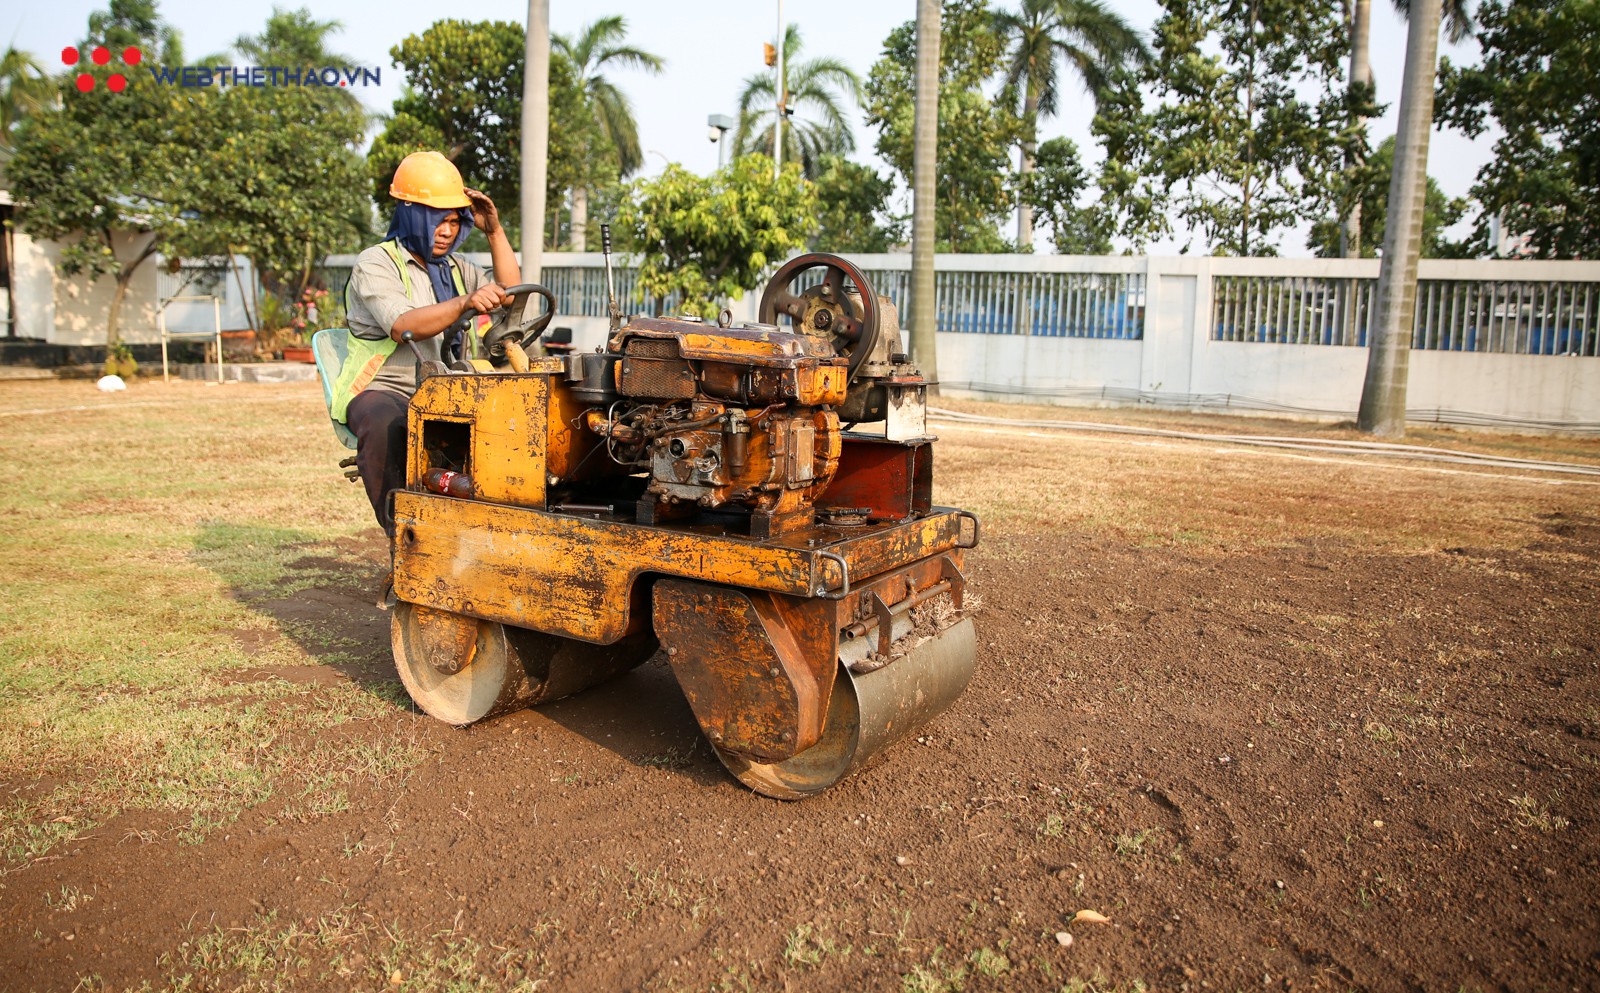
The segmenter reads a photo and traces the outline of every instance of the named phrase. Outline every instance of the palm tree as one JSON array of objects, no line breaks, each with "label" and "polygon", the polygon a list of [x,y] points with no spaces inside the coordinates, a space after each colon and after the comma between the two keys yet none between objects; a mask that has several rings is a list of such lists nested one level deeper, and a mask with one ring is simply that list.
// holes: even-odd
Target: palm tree
[{"label": "palm tree", "polygon": [[1426,164],[1433,111],[1438,39],[1441,16],[1440,0],[1419,0],[1409,28],[1394,160],[1388,195],[1388,214],[1377,296],[1377,314],[1369,340],[1368,361],[1358,414],[1358,428],[1364,432],[1397,438],[1404,435],[1411,331],[1415,316],[1418,259],[1425,206]]},{"label": "palm tree", "polygon": [[[1371,0],[1350,0],[1351,46],[1349,85],[1353,92],[1358,85],[1370,87],[1374,82],[1370,67],[1369,43],[1370,39]],[[1469,0],[1442,0],[1442,19],[1450,43],[1459,43],[1472,35],[1475,25]],[[1341,236],[1341,256],[1360,257],[1362,209],[1358,200],[1350,206]],[[1395,9],[1408,19],[1410,15],[1410,0],[1393,0]],[[1362,166],[1364,159],[1359,152],[1350,161],[1352,172]]]},{"label": "palm tree", "polygon": [[[783,161],[800,162],[805,177],[815,179],[823,155],[853,152],[855,142],[840,93],[859,106],[862,98],[862,83],[858,75],[838,59],[823,57],[801,62],[798,57],[804,47],[798,25],[786,25],[782,62],[785,79],[785,125],[783,129]],[[756,152],[772,152],[776,111],[775,74],[762,73],[746,79],[739,101],[739,121],[733,145],[735,156]],[[797,110],[809,110],[814,119],[800,120],[795,117]]]},{"label": "palm tree", "polygon": [[[309,10],[286,11],[275,7],[268,19],[264,30],[259,35],[240,35],[233,46],[240,57],[256,65],[301,68],[320,68],[330,66],[354,66],[356,60],[346,55],[331,51],[328,44],[329,37],[343,29],[339,20],[319,21],[313,19]],[[348,109],[357,110],[362,106],[352,89],[322,89],[323,94],[333,93]],[[216,61],[225,62],[223,58],[217,56]]]},{"label": "palm tree", "polygon": [[[1004,83],[1019,96],[1023,121],[1020,172],[1024,185],[1034,170],[1039,116],[1057,115],[1061,102],[1058,80],[1063,65],[1072,68],[1087,90],[1096,97],[1117,67],[1140,67],[1151,59],[1149,49],[1125,20],[1098,0],[1021,0],[1021,12],[997,11],[993,14],[995,30],[1011,51]],[[1026,250],[1033,242],[1032,207],[1021,201],[1018,213],[1018,246]]]},{"label": "palm tree", "polygon": [[935,282],[935,208],[937,157],[938,105],[942,37],[941,0],[917,0],[916,39],[912,245],[913,254],[909,328],[911,353],[928,383],[927,396],[939,396],[937,364]]},{"label": "palm tree", "polygon": [[522,223],[521,277],[536,283],[541,281],[545,226],[543,222],[546,208],[548,165],[550,53],[553,39],[549,30],[549,0],[528,0],[524,52],[525,66],[521,125],[519,178],[521,189],[520,216]]},{"label": "palm tree", "polygon": [[338,20],[316,21],[306,9],[290,12],[275,8],[267,21],[265,29],[260,35],[241,35],[233,45],[240,55],[258,64],[300,67],[353,64],[353,60],[344,55],[330,52],[327,45],[329,36],[341,30],[343,24]]},{"label": "palm tree", "polygon": [[[1474,33],[1475,23],[1472,13],[1470,0],[1443,0],[1441,15],[1447,38],[1452,44],[1459,44]],[[1410,0],[1392,0],[1396,10],[1409,19],[1410,15]]]},{"label": "palm tree", "polygon": [[13,132],[21,121],[50,106],[54,93],[52,81],[30,53],[9,46],[0,57],[0,154],[8,153],[11,148]]},{"label": "palm tree", "polygon": [[[559,35],[552,36],[552,47],[571,61],[579,87],[600,132],[615,150],[619,175],[625,177],[638,170],[644,163],[629,99],[603,73],[608,67],[615,69],[637,68],[658,75],[664,67],[664,59],[640,49],[623,43],[627,32],[625,18],[614,15],[598,20],[582,29],[575,40]],[[572,191],[571,231],[573,251],[586,251],[588,184],[579,184]]]}]

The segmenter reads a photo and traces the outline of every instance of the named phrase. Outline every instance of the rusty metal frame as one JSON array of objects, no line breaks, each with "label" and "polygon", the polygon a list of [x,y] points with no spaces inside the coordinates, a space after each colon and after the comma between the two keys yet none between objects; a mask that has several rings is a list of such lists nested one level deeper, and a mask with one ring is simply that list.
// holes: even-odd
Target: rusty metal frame
[{"label": "rusty metal frame", "polygon": [[395,494],[394,582],[397,595],[405,601],[599,644],[615,642],[631,630],[633,587],[644,574],[682,577],[799,597],[843,600],[854,594],[858,581],[958,548],[963,528],[959,511],[941,508],[931,516],[903,523],[851,529],[812,529],[762,542],[689,525],[648,526],[621,519],[553,513],[536,509],[401,490]]}]

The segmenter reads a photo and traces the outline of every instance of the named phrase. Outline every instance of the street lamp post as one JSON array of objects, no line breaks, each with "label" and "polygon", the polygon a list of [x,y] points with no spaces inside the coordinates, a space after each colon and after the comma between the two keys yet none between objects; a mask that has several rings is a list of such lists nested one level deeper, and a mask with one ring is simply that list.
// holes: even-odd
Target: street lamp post
[{"label": "street lamp post", "polygon": [[785,80],[784,69],[785,29],[783,14],[783,0],[777,0],[776,78],[776,110],[774,124],[774,179],[778,177],[781,169],[782,155],[782,135],[786,106]]}]

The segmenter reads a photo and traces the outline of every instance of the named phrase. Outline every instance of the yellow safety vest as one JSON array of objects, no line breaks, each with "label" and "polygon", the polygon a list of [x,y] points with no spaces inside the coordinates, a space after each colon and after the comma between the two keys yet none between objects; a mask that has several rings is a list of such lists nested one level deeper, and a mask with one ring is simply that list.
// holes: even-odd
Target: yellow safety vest
[{"label": "yellow safety vest", "polygon": [[[347,355],[333,384],[329,416],[339,423],[347,423],[347,409],[354,397],[368,387],[399,343],[390,337],[375,340],[359,337],[347,331]],[[396,264],[405,291],[409,299],[412,287],[405,252],[396,239],[379,244]],[[450,258],[452,281],[458,295],[466,296],[461,268],[455,259]],[[479,315],[471,324],[472,331],[479,339],[491,322],[487,315]],[[346,312],[350,310],[351,286],[347,283],[345,294]]]}]

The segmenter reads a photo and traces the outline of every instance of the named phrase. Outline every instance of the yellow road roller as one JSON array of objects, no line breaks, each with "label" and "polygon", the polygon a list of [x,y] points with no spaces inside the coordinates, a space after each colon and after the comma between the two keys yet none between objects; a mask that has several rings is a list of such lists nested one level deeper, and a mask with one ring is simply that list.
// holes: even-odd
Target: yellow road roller
[{"label": "yellow road roller", "polygon": [[726,768],[757,793],[791,800],[824,791],[947,708],[967,686],[977,658],[962,557],[980,536],[974,514],[932,504],[934,439],[926,431],[925,380],[907,359],[895,310],[848,259],[813,253],[786,263],[765,287],[755,323],[678,317],[619,317],[612,291],[610,335],[601,350],[529,359],[521,340],[550,321],[502,322],[485,336],[494,371],[436,370],[422,379],[409,410],[407,487],[394,496],[392,644],[398,672],[417,707],[437,719],[460,726],[580,691],[664,652],[702,730]]}]

